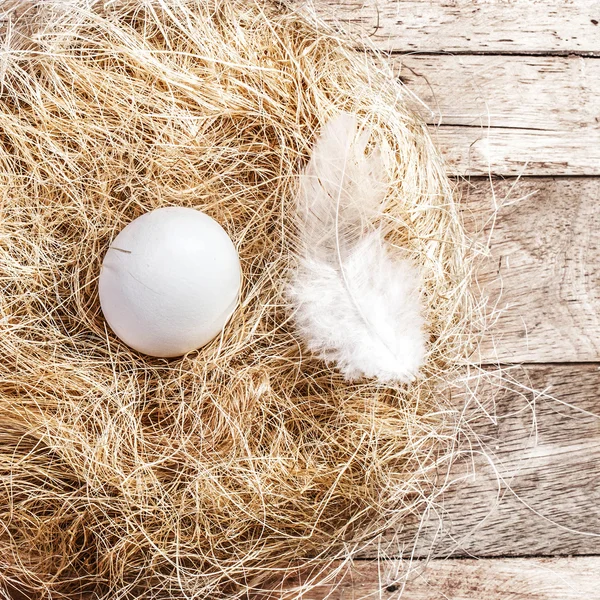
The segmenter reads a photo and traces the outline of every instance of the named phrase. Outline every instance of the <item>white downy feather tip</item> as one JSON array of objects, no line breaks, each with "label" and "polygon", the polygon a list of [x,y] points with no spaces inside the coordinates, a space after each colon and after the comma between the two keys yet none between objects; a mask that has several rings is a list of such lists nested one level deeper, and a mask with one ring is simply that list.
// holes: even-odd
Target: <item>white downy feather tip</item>
[{"label": "white downy feather tip", "polygon": [[412,263],[398,256],[385,240],[383,230],[373,224],[381,213],[386,190],[386,180],[380,148],[365,154],[370,132],[357,133],[356,115],[343,113],[325,125],[315,144],[311,159],[301,177],[297,199],[298,239],[296,261],[287,292],[294,306],[297,329],[309,350],[322,359],[337,366],[347,379],[375,378],[382,383],[409,382],[415,378],[425,359],[425,340],[419,295],[419,273]]}]

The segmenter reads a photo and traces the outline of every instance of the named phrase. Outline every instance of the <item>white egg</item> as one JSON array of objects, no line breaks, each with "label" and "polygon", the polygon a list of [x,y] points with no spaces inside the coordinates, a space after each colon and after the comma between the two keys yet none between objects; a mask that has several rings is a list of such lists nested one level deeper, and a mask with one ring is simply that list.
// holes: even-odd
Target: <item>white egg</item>
[{"label": "white egg", "polygon": [[220,333],[237,306],[241,281],[241,272],[238,254],[232,242],[222,227],[209,216],[197,210],[181,207],[166,207],[144,214],[127,225],[112,242],[104,258],[99,280],[99,294],[102,311],[111,329],[127,345],[145,354],[158,357],[170,357],[179,356],[205,345]]}]

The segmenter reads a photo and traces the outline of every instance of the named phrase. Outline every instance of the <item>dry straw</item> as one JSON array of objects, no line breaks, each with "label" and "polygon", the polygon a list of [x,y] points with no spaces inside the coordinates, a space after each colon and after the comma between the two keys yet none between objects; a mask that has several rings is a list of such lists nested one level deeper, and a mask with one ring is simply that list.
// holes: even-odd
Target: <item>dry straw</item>
[{"label": "dry straw", "polygon": [[[450,183],[424,126],[406,107],[406,92],[375,51],[360,51],[309,14],[279,3],[235,0],[4,1],[0,76],[0,586],[21,590],[27,597],[164,598],[237,598],[271,588],[304,565],[309,587],[333,560],[353,557],[389,529],[401,536],[431,505],[452,455],[455,426],[442,391],[472,353],[474,304],[469,293],[472,250],[463,230]],[[391,146],[387,215],[392,225],[391,241],[402,246],[421,268],[430,344],[427,365],[417,382],[408,387],[383,387],[369,381],[348,383],[334,370],[303,352],[283,293],[293,237],[294,190],[320,126],[340,110],[353,111]],[[152,359],[129,350],[108,329],[98,305],[97,282],[103,255],[115,234],[141,213],[166,205],[191,206],[207,212],[224,226],[239,249],[244,275],[242,304],[221,336],[203,349],[179,359]]]}]

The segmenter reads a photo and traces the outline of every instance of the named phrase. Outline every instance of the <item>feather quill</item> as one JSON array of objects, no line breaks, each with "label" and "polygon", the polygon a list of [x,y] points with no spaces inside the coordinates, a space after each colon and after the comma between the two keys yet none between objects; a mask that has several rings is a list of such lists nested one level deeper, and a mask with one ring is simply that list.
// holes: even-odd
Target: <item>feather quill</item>
[{"label": "feather quill", "polygon": [[294,265],[288,287],[288,295],[294,306],[296,326],[308,349],[322,360],[335,364],[347,379],[375,378],[382,383],[409,382],[415,378],[424,361],[425,341],[419,295],[419,272],[409,261],[398,256],[384,238],[384,230],[374,224],[381,215],[387,185],[381,149],[377,148],[369,154],[365,153],[370,135],[369,131],[357,132],[356,115],[342,113],[326,124],[316,142],[309,162],[300,179],[297,201],[298,240]]}]

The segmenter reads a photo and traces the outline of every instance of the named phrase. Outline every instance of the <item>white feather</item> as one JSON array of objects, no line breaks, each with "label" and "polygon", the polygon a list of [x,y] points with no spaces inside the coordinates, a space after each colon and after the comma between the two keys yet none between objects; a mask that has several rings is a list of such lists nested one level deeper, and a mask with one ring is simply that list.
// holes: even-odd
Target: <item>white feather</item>
[{"label": "white feather", "polygon": [[376,378],[383,383],[412,381],[425,360],[425,342],[419,296],[419,273],[410,262],[397,256],[385,240],[383,231],[372,224],[380,216],[387,185],[380,150],[365,154],[370,132],[357,133],[356,116],[343,112],[325,126],[315,144],[311,159],[300,179],[297,206],[299,236],[295,264],[287,292],[294,305],[297,329],[310,351],[320,358],[335,364],[348,380],[360,377]]}]

